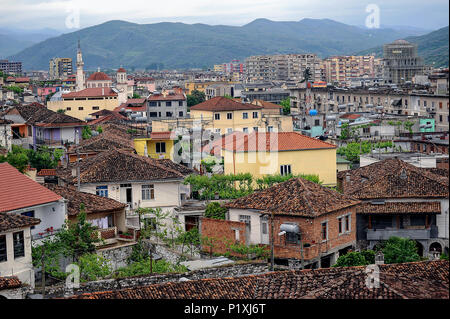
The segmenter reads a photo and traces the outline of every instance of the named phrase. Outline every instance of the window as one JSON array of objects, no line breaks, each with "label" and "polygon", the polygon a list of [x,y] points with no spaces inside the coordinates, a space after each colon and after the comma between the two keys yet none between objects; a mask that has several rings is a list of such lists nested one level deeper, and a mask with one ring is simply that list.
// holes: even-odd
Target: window
[{"label": "window", "polygon": [[297,234],[293,232],[286,232],[286,238],[285,236],[286,242],[286,243],[290,243],[297,244],[299,243],[299,238],[298,234]]},{"label": "window", "polygon": [[338,233],[341,234],[343,233],[343,224],[342,220],[343,218],[341,217],[339,218],[338,219]]},{"label": "window", "polygon": [[166,143],[164,142],[157,142],[156,145],[156,153],[165,153],[166,151]]},{"label": "window", "polygon": [[248,114],[249,113],[245,112],[243,114],[243,119],[248,119]]},{"label": "window", "polygon": [[85,108],[81,107],[78,107],[78,110],[83,110]]},{"label": "window", "polygon": [[157,112],[151,112],[149,113],[150,117],[157,117],[158,116]]},{"label": "window", "polygon": [[157,102],[153,101],[151,102],[149,102],[149,106],[152,107],[156,107],[157,106]]},{"label": "window", "polygon": [[315,119],[314,126],[320,126],[320,120],[319,119]]},{"label": "window", "polygon": [[243,130],[244,133],[248,133],[248,128],[246,127],[244,127]]},{"label": "window", "polygon": [[183,106],[183,101],[179,101],[179,106]]},{"label": "window", "polygon": [[93,105],[92,110],[99,110],[99,106],[94,106]]},{"label": "window", "polygon": [[443,122],[443,116],[441,115],[439,115],[439,121],[442,122]]},{"label": "window", "polygon": [[152,184],[148,185],[142,185],[142,200],[149,200],[154,199],[154,185]]},{"label": "window", "polygon": [[261,223],[262,229],[261,228],[262,234],[266,235],[267,233],[268,235],[268,226],[267,221],[266,223],[265,221]]},{"label": "window", "polygon": [[179,113],[179,117],[183,117],[184,115],[183,111],[180,111]]},{"label": "window", "polygon": [[273,126],[268,126],[268,132],[273,132]]},{"label": "window", "polygon": [[230,120],[232,119],[232,113],[227,113],[227,119]]},{"label": "window", "polygon": [[108,197],[108,186],[106,185],[102,186],[97,186],[96,189],[96,195],[103,197]]},{"label": "window", "polygon": [[345,216],[345,230],[346,232],[350,232],[350,215],[346,215],[348,216]]},{"label": "window", "polygon": [[167,101],[166,103],[166,107],[171,107],[172,105],[170,101]]},{"label": "window", "polygon": [[258,112],[253,112],[252,115],[253,118],[258,118]]},{"label": "window", "polygon": [[0,236],[0,263],[6,261],[7,259],[7,252],[6,237],[7,236],[4,235]]},{"label": "window", "polygon": [[323,222],[322,224],[321,222],[321,237],[323,241],[326,241],[328,238],[328,224],[327,222]]},{"label": "window", "polygon": [[215,120],[220,120],[220,113],[216,113],[214,114]]},{"label": "window", "polygon": [[233,129],[231,128],[227,128],[227,133],[232,133],[233,131]]},{"label": "window", "polygon": [[281,165],[280,168],[280,174],[283,176],[291,174],[291,165]]},{"label": "window", "polygon": [[258,127],[253,127],[253,131],[256,132],[258,132],[259,127],[258,129]]},{"label": "window", "polygon": [[[34,211],[29,211],[27,212],[21,213],[22,217],[23,216],[33,217],[34,219],[35,213]],[[30,229],[34,229],[35,227],[36,226],[31,226]]]},{"label": "window", "polygon": [[216,131],[215,132],[219,134],[221,134],[221,129],[219,128],[214,130]]},{"label": "window", "polygon": [[439,102],[439,108],[442,109],[442,102]]},{"label": "window", "polygon": [[247,226],[249,231],[251,230],[251,216],[247,215],[239,215],[239,220],[240,222],[244,222]]},{"label": "window", "polygon": [[66,109],[67,111],[71,111],[71,107],[67,107]]},{"label": "window", "polygon": [[173,116],[172,112],[166,112],[166,117],[172,117]]},{"label": "window", "polygon": [[14,254],[14,258],[24,257],[25,256],[24,241],[24,235],[23,231],[18,232],[14,233],[13,234],[13,240]]}]

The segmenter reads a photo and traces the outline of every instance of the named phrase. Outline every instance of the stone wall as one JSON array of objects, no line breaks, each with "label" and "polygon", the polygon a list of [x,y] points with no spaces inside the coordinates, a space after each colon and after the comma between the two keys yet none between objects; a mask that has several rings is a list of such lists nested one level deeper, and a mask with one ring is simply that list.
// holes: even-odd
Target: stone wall
[{"label": "stone wall", "polygon": [[247,275],[261,274],[269,271],[269,267],[267,263],[263,262],[252,262],[240,264],[230,265],[212,268],[207,268],[186,273],[168,274],[160,274],[140,276],[118,279],[108,279],[80,284],[80,288],[76,288],[70,292],[65,291],[63,286],[59,286],[47,287],[46,292],[47,296],[52,297],[62,297],[66,292],[66,295],[78,294],[97,291],[115,290],[119,289],[163,283],[172,282],[177,282],[184,278],[190,280],[195,280],[209,278],[236,277]]}]

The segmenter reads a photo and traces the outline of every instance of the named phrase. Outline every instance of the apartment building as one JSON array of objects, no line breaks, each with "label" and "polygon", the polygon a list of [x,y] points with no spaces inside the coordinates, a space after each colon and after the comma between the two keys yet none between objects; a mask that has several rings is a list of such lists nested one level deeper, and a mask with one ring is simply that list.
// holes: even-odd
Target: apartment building
[{"label": "apartment building", "polygon": [[[322,73],[318,72],[316,74],[316,69],[320,70],[320,59],[314,54],[288,54],[284,55],[251,56],[245,60],[245,82],[250,83],[257,83],[273,81],[288,81],[286,80],[301,81],[303,78],[303,74],[306,68],[309,68],[314,81],[316,76],[320,77]],[[323,79],[317,78],[318,82]]]},{"label": "apartment building", "polygon": [[72,59],[70,58],[52,58],[49,62],[49,79],[51,80],[60,79],[64,79],[68,77],[73,74]]},{"label": "apartment building", "polygon": [[398,115],[410,115],[431,118],[435,120],[436,131],[448,131],[449,121],[449,96],[436,94],[425,93],[421,93],[417,91],[403,91],[386,88],[352,89],[340,89],[333,87],[328,88],[289,88],[291,101],[291,111],[300,113],[305,112],[307,108],[311,108],[315,109],[319,112],[329,113],[342,112],[363,112],[380,113]]},{"label": "apartment building", "polygon": [[14,62],[6,60],[0,60],[0,71],[7,74],[20,75],[22,74],[22,62]]},{"label": "apartment building", "polygon": [[335,56],[326,59],[324,61],[326,73],[326,81],[329,83],[337,83],[341,84],[345,86],[352,78],[363,77],[361,76],[375,77],[375,56]]}]

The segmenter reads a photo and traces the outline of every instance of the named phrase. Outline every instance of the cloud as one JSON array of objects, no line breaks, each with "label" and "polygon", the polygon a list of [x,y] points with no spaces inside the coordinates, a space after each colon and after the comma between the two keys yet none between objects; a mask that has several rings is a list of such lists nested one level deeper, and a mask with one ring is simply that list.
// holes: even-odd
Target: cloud
[{"label": "cloud", "polygon": [[105,0],[15,0],[0,0],[0,25],[33,28],[51,27],[64,30],[67,16],[79,9],[81,28],[112,20],[123,20],[139,23],[150,23],[166,21],[174,22],[240,25],[250,22],[257,18],[266,18],[279,21],[287,20],[296,21],[306,17],[311,18],[327,18],[351,24],[363,25],[366,16],[365,7],[369,4],[374,3],[380,6],[382,24],[409,25],[435,28],[439,26],[448,25],[448,0],[430,0],[426,1],[412,0],[398,0],[394,1],[382,0],[377,1],[365,0],[346,0],[341,1],[327,0],[316,1],[304,0],[230,0],[224,1],[190,0],[168,0],[164,1],[134,0],[119,1]]}]

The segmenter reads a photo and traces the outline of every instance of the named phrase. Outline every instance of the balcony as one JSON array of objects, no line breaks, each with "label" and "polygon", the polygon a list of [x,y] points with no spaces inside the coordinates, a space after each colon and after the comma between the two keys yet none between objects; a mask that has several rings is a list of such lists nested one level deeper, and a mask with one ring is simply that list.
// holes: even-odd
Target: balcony
[{"label": "balcony", "polygon": [[422,226],[418,226],[416,227],[410,226],[410,228],[398,229],[393,229],[389,228],[383,229],[367,229],[367,240],[387,240],[393,236],[412,239],[414,240],[429,239],[431,238],[431,228],[426,229]]}]

